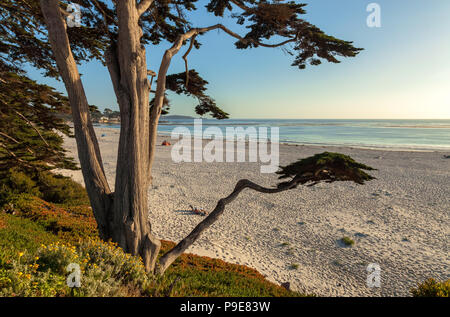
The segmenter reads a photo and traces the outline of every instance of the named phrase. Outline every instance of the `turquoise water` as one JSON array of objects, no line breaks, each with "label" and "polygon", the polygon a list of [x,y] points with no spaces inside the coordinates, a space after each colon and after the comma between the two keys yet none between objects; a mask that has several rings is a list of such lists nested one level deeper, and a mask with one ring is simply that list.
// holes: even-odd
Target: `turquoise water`
[{"label": "turquoise water", "polygon": [[[225,135],[225,128],[242,126],[244,129],[250,126],[259,127],[279,127],[279,138],[280,142],[321,145],[338,145],[362,147],[405,149],[421,149],[450,150],[450,120],[329,120],[283,119],[231,119],[225,120],[203,119],[202,123],[203,129],[213,126],[219,127]],[[159,133],[170,134],[174,128],[182,126],[188,128],[193,135],[194,128],[192,119],[175,119],[168,121],[162,119],[159,126]]]}]

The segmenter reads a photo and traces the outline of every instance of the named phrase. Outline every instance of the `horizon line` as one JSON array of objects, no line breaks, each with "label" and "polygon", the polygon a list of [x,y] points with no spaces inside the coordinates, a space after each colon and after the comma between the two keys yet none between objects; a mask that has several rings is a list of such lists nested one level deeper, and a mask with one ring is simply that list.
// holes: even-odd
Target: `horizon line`
[{"label": "horizon line", "polygon": [[[450,116],[449,118],[284,118],[256,117],[229,117],[231,118],[224,119],[220,119],[221,120],[233,119],[248,120],[252,119],[271,120],[450,120]],[[219,120],[219,119],[213,118],[208,118],[196,117],[191,115],[175,114],[169,114],[164,116],[182,116],[191,117],[197,119],[214,119]]]}]

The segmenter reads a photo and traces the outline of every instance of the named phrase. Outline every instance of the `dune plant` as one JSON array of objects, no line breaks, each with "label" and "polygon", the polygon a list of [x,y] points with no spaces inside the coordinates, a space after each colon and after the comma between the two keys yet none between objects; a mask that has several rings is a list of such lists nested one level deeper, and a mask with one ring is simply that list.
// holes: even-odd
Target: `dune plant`
[{"label": "dune plant", "polygon": [[297,270],[299,267],[300,266],[296,263],[293,263],[289,265],[289,269],[293,270]]},{"label": "dune plant", "polygon": [[411,292],[414,297],[449,297],[450,293],[450,280],[439,282],[432,278],[430,278],[423,282],[418,284],[416,288],[411,288]]},{"label": "dune plant", "polygon": [[344,237],[340,240],[344,245],[349,246],[353,246],[355,244],[354,240],[353,240],[349,237],[346,236]]}]

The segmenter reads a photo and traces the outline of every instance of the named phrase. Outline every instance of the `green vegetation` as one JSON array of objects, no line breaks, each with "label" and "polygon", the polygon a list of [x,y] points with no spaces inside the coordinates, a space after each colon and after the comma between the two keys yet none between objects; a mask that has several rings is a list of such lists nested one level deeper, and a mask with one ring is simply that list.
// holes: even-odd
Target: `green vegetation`
[{"label": "green vegetation", "polygon": [[[125,253],[114,244],[100,241],[91,209],[87,203],[78,205],[80,195],[72,195],[73,200],[67,200],[62,204],[51,203],[30,194],[16,194],[8,196],[9,200],[0,210],[0,296],[252,296],[303,296],[298,293],[289,291],[284,288],[269,282],[258,271],[245,266],[232,264],[216,259],[188,254],[184,254],[168,269],[163,277],[157,277],[146,273],[140,258]],[[79,263],[82,274],[81,287],[70,289],[66,284],[67,273],[66,268],[69,263]],[[174,246],[174,242],[162,241],[161,255]],[[71,179],[60,178],[60,182],[67,182],[66,187],[73,186]]]},{"label": "green vegetation", "polygon": [[5,177],[4,173],[8,172],[11,168],[15,168],[26,173],[49,170],[56,168],[76,169],[76,166],[72,158],[66,157],[63,145],[63,139],[61,135],[71,136],[69,127],[60,116],[60,114],[70,112],[67,98],[56,92],[51,87],[39,84],[23,75],[17,70],[10,66],[6,65],[0,59],[0,80],[1,84],[0,99],[1,110],[0,115],[0,171],[1,180]]},{"label": "green vegetation", "polygon": [[295,263],[291,263],[293,264],[290,264],[289,268],[292,270],[297,270],[299,267],[299,265]]},{"label": "green vegetation", "polygon": [[416,286],[418,287],[411,289],[411,292],[414,297],[449,297],[450,291],[450,280],[442,281],[444,282],[439,282],[431,278]]},{"label": "green vegetation", "polygon": [[353,240],[349,237],[346,236],[344,237],[340,240],[344,245],[349,246],[353,246],[355,244],[354,240]]},{"label": "green vegetation", "polygon": [[91,117],[94,122],[99,122],[102,118],[102,117],[112,121],[116,122],[120,121],[120,112],[118,111],[114,111],[108,108],[104,109],[103,113],[99,111],[98,107],[94,105],[90,105],[89,108]]},{"label": "green vegetation", "polygon": [[[134,258],[124,253],[113,245],[93,240],[86,240],[75,246],[58,242],[47,245],[43,245],[35,252],[20,252],[10,260],[7,266],[0,269],[0,296],[122,296],[139,295],[141,289],[148,287],[149,280],[146,274],[140,259]],[[82,275],[82,283],[80,288],[70,289],[66,284],[67,273],[66,268],[71,263],[79,263]]]},{"label": "green vegetation", "polygon": [[17,199],[17,197],[24,193],[44,199],[46,201],[58,204],[68,204],[72,205],[89,204],[89,200],[86,192],[82,186],[71,179],[60,175],[56,175],[48,171],[40,171],[34,170],[26,171],[22,171],[18,168],[14,167],[1,173],[0,186],[0,205],[13,202]]},{"label": "green vegetation", "polygon": [[42,198],[50,202],[63,203],[70,201],[76,204],[87,201],[87,195],[81,186],[63,177],[55,175],[49,172],[54,168],[78,169],[73,159],[66,156],[66,152],[63,146],[63,135],[71,136],[70,128],[62,118],[62,114],[71,113],[67,98],[63,96],[48,86],[39,84],[23,75],[22,71],[0,59],[0,80],[2,88],[0,94],[0,206],[10,201],[13,196],[26,193]]},{"label": "green vegetation", "polygon": [[[357,162],[347,155],[336,153],[325,152],[303,159],[301,159],[289,165],[282,167],[276,173],[280,175],[278,179],[290,178],[299,179],[301,184],[309,183],[314,184],[323,181],[328,183],[338,181],[353,181],[359,184],[364,184],[365,181],[369,181],[375,178],[367,173],[363,170],[375,170],[371,167],[358,162]],[[285,182],[282,182],[277,185],[281,187],[285,184]]]}]

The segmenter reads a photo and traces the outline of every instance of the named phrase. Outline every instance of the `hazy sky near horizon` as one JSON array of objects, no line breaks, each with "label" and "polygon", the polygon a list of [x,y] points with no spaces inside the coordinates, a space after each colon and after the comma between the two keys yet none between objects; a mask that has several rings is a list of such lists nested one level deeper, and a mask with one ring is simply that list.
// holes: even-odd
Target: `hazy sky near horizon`
[{"label": "hazy sky near horizon", "polygon": [[[354,45],[365,49],[355,58],[345,59],[339,64],[324,63],[319,66],[310,66],[303,70],[290,66],[292,58],[280,49],[260,48],[248,50],[238,50],[234,48],[235,39],[221,32],[211,32],[199,38],[203,44],[199,50],[193,50],[189,57],[189,68],[195,69],[209,82],[208,92],[224,110],[231,114],[231,118],[279,118],[394,119],[450,119],[450,0],[380,0],[376,1],[356,0],[305,0],[300,2],[308,3],[306,20],[316,25],[329,34],[345,40],[354,41]],[[117,109],[116,101],[106,68],[96,61],[80,66],[89,102],[102,109],[106,107]],[[196,100],[169,94],[172,103],[171,114],[193,115]],[[381,7],[381,28],[369,28],[365,22],[369,14],[366,10],[367,4],[377,2]],[[195,26],[207,26],[217,23],[219,19],[203,10],[205,1],[201,0],[195,5],[202,10],[192,15],[197,22]],[[164,51],[169,45],[165,44],[158,47],[147,47],[149,69],[157,71]],[[169,73],[184,72],[183,49],[173,59]],[[30,69],[29,73],[32,78],[52,85],[61,91],[66,92],[62,83],[42,78],[38,72]],[[236,30],[232,19],[227,18],[219,21]]]}]

